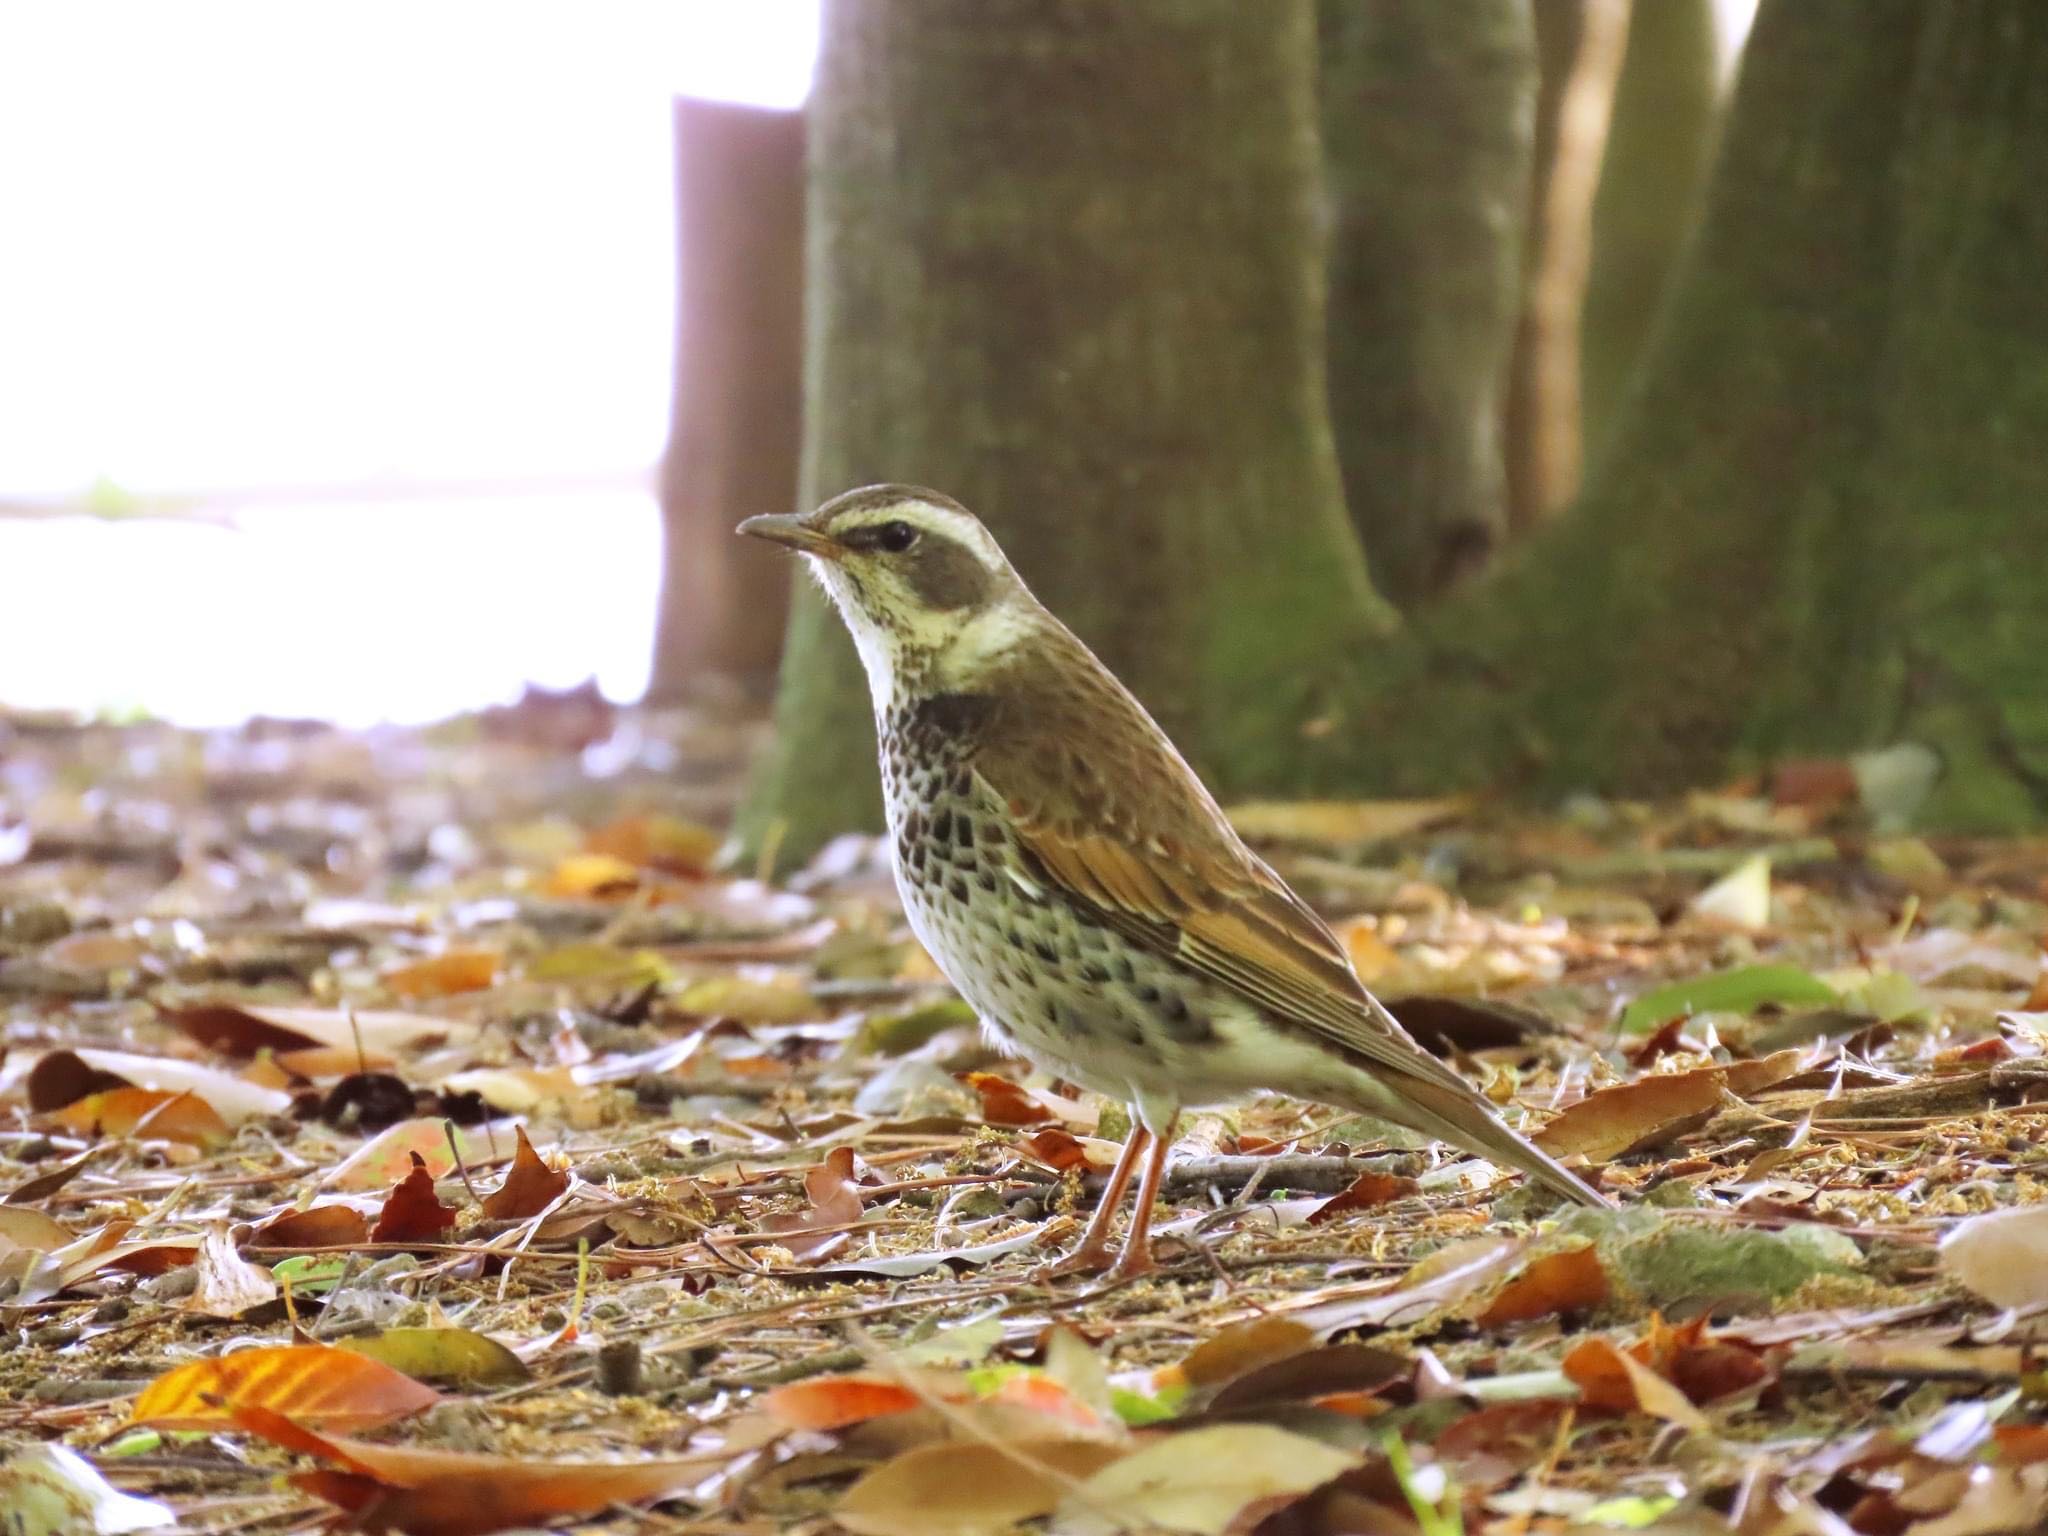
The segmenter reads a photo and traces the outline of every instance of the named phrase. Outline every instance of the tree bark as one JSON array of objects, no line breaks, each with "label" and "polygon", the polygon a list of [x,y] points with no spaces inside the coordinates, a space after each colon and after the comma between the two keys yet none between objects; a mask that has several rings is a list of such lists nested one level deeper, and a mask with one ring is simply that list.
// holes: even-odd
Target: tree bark
[{"label": "tree bark", "polygon": [[762,685],[773,675],[785,621],[788,584],[733,537],[733,526],[746,514],[795,508],[800,445],[804,123],[801,113],[679,98],[674,104],[679,272],[671,427],[660,480],[665,560],[649,701],[674,702],[707,670]]},{"label": "tree bark", "polygon": [[1592,253],[1582,322],[1581,413],[1585,457],[1595,463],[1605,447],[1624,389],[1644,350],[1683,242],[1696,221],[1719,118],[1721,96],[1713,0],[1652,0],[1633,8],[1592,215]]},{"label": "tree bark", "polygon": [[1320,8],[1321,117],[1329,220],[1329,390],[1347,501],[1382,590],[1403,608],[1414,608],[1483,567],[1506,533],[1501,431],[1506,364],[1519,310],[1522,234],[1530,173],[1537,64],[1528,0],[1324,0]]},{"label": "tree bark", "polygon": [[1511,356],[1507,394],[1506,449],[1509,523],[1517,533],[1535,527],[1565,507],[1579,490],[1582,464],[1580,327],[1591,255],[1592,214],[1629,24],[1630,0],[1534,0],[1542,83],[1537,106],[1535,162],[1520,321]]},{"label": "tree bark", "polygon": [[[986,520],[1034,588],[1131,686],[1202,769],[1226,789],[1289,784],[1339,669],[1386,621],[1345,514],[1325,409],[1312,9],[1306,0],[828,0],[813,103],[804,502],[883,479],[928,484],[960,498]],[[799,857],[836,832],[875,824],[879,809],[866,689],[837,621],[806,586],[792,612],[773,746],[741,824],[750,843]]]},{"label": "tree bark", "polygon": [[1448,604],[1426,641],[1389,656],[1387,687],[1352,724],[1399,746],[1374,760],[1382,785],[1494,780],[1517,770],[1546,785],[1647,791],[1718,780],[1787,753],[1842,752],[1902,739],[1938,747],[1949,769],[1926,813],[1933,825],[1993,830],[2048,815],[2048,605],[2040,600],[2048,520],[2048,291],[2040,269],[2048,238],[2048,123],[2038,84],[2048,77],[2048,9],[2026,0],[1928,6],[1909,0],[1765,0],[1748,46],[1699,231],[1603,469],[1574,515],[1529,549],[1480,601]]}]

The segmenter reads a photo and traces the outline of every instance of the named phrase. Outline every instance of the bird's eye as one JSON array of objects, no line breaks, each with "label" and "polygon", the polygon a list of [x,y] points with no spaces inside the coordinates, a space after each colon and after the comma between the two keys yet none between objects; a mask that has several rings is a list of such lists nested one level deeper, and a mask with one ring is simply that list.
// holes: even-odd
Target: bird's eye
[{"label": "bird's eye", "polygon": [[892,520],[877,527],[873,535],[875,547],[886,553],[899,554],[907,551],[917,542],[918,530],[908,523]]}]

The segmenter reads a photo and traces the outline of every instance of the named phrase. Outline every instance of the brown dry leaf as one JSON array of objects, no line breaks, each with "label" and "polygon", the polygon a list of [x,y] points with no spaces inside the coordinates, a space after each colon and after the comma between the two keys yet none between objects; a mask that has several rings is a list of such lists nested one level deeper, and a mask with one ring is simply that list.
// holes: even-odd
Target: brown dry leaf
[{"label": "brown dry leaf", "polygon": [[1618,1348],[1605,1338],[1594,1337],[1584,1340],[1567,1353],[1561,1365],[1564,1375],[1580,1388],[1584,1405],[1619,1413],[1639,1411],[1695,1431],[1705,1431],[1709,1427],[1703,1415],[1677,1387],[1627,1352]]},{"label": "brown dry leaf", "polygon": [[1199,1344],[1177,1364],[1158,1374],[1157,1384],[1163,1387],[1180,1382],[1198,1389],[1216,1388],[1266,1365],[1313,1348],[1319,1339],[1315,1330],[1302,1322],[1280,1316],[1262,1316],[1228,1326]]},{"label": "brown dry leaf", "polygon": [[259,1347],[181,1366],[157,1378],[138,1396],[128,1423],[166,1429],[217,1430],[233,1422],[235,1410],[251,1406],[287,1413],[306,1425],[366,1430],[420,1412],[441,1400],[438,1393],[390,1367],[362,1355],[318,1345]]},{"label": "brown dry leaf", "polygon": [[195,1265],[197,1276],[196,1287],[186,1303],[187,1310],[229,1320],[277,1298],[278,1285],[268,1270],[241,1259],[224,1223],[213,1223],[202,1236]]},{"label": "brown dry leaf", "polygon": [[436,1195],[434,1178],[418,1154],[413,1154],[411,1171],[390,1191],[369,1236],[376,1243],[438,1242],[459,1217],[457,1210],[443,1204]]},{"label": "brown dry leaf", "polygon": [[1233,1423],[1200,1427],[1163,1436],[1103,1468],[1084,1483],[1084,1497],[1070,1497],[1061,1504],[1057,1528],[1074,1536],[1101,1536],[1135,1527],[1222,1536],[1255,1503],[1269,1516],[1281,1506],[1266,1502],[1306,1493],[1359,1465],[1354,1455],[1265,1423]]},{"label": "brown dry leaf", "polygon": [[515,1128],[517,1144],[512,1165],[501,1187],[481,1200],[483,1215],[494,1220],[521,1220],[541,1214],[568,1189],[571,1181],[569,1173],[549,1167],[532,1147],[523,1127]]},{"label": "brown dry leaf", "polygon": [[1497,1327],[1571,1311],[1584,1310],[1604,1303],[1610,1297],[1609,1281],[1593,1244],[1539,1257],[1498,1291],[1477,1320],[1482,1327]]},{"label": "brown dry leaf", "polygon": [[370,1241],[370,1224],[362,1213],[345,1204],[329,1204],[287,1212],[270,1220],[256,1230],[251,1242],[254,1246],[281,1248],[352,1248]]},{"label": "brown dry leaf", "polygon": [[500,957],[493,952],[478,950],[451,950],[438,955],[389,969],[381,977],[384,987],[396,997],[415,1000],[439,998],[488,989],[496,984],[500,969]]},{"label": "brown dry leaf", "polygon": [[1259,1366],[1230,1380],[1202,1404],[1205,1413],[1242,1415],[1250,1411],[1308,1402],[1324,1405],[1337,1404],[1361,1417],[1367,1399],[1392,1384],[1408,1382],[1415,1374],[1416,1362],[1399,1353],[1360,1342],[1321,1345]]},{"label": "brown dry leaf", "polygon": [[232,1131],[213,1108],[197,1095],[187,1092],[175,1093],[129,1087],[94,1093],[49,1116],[53,1124],[83,1136],[137,1137],[174,1142],[211,1150],[232,1139]]},{"label": "brown dry leaf", "polygon": [[643,1503],[687,1490],[706,1480],[718,1466],[766,1441],[733,1435],[716,1451],[680,1460],[615,1463],[547,1463],[479,1453],[420,1450],[317,1434],[272,1408],[251,1405],[236,1409],[237,1426],[283,1447],[334,1462],[343,1470],[301,1473],[293,1481],[378,1528],[405,1531],[411,1536],[477,1536],[514,1527],[541,1526],[602,1511],[614,1505]]},{"label": "brown dry leaf", "polygon": [[1101,1441],[1068,1439],[1024,1439],[1002,1445],[944,1442],[910,1449],[863,1476],[833,1507],[833,1521],[860,1536],[997,1536],[1023,1522],[1051,1514],[1068,1491],[1067,1480],[1081,1481],[1127,1453],[1124,1447]]},{"label": "brown dry leaf", "polygon": [[1319,1225],[1351,1212],[1370,1209],[1415,1195],[1421,1188],[1415,1179],[1371,1171],[1359,1175],[1352,1185],[1311,1212],[1306,1219],[1308,1225]]},{"label": "brown dry leaf", "polygon": [[0,1205],[0,1259],[11,1252],[48,1253],[75,1241],[78,1235],[48,1215],[31,1208],[15,1205]]},{"label": "brown dry leaf", "polygon": [[37,1060],[27,1084],[32,1109],[57,1110],[99,1091],[123,1087],[143,1088],[168,1093],[193,1092],[229,1122],[288,1113],[292,1106],[291,1094],[200,1064],[127,1052],[79,1048],[50,1051]]},{"label": "brown dry leaf", "polygon": [[849,1236],[843,1229],[859,1223],[863,1207],[855,1177],[854,1154],[850,1148],[840,1147],[829,1153],[825,1161],[807,1170],[804,1176],[807,1209],[798,1213],[777,1213],[762,1220],[762,1231],[781,1235],[784,1246],[801,1262],[819,1262],[846,1244]]},{"label": "brown dry leaf", "polygon": [[363,1067],[390,1067],[403,1057],[432,1043],[474,1039],[475,1025],[425,1014],[385,1010],[266,1006],[238,1003],[214,1002],[162,1010],[166,1019],[193,1039],[228,1054],[248,1057],[266,1049],[281,1053],[319,1046],[344,1053],[348,1071]]},{"label": "brown dry leaf", "polygon": [[1555,1158],[1583,1155],[1593,1162],[1610,1161],[1636,1149],[1649,1147],[1680,1134],[1711,1115],[1720,1104],[1727,1085],[1726,1070],[1716,1067],[1678,1073],[1652,1075],[1598,1090],[1560,1114],[1537,1132],[1532,1140]]},{"label": "brown dry leaf", "polygon": [[1511,1269],[1525,1248],[1524,1242],[1500,1236],[1481,1236],[1452,1242],[1428,1256],[1391,1287],[1362,1287],[1359,1294],[1316,1293],[1323,1297],[1287,1310],[1285,1315],[1310,1327],[1321,1337],[1357,1327],[1409,1327],[1461,1305]]},{"label": "brown dry leaf", "polygon": [[962,1080],[978,1094],[981,1102],[981,1119],[989,1125],[1012,1128],[1027,1128],[1057,1120],[1076,1125],[1093,1125],[1095,1117],[1072,1102],[1055,1095],[1021,1085],[998,1073],[975,1071],[962,1074]]}]

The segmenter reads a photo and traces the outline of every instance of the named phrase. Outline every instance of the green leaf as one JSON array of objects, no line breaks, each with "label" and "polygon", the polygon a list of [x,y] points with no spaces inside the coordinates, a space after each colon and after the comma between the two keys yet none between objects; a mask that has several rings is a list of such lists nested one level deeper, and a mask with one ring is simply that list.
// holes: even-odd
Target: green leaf
[{"label": "green leaf", "polygon": [[1642,994],[1629,1003],[1620,1020],[1622,1033],[1645,1033],[1673,1017],[1708,1012],[1748,1013],[1765,1004],[1826,1005],[1840,1001],[1835,990],[1801,967],[1765,963],[1671,983]]},{"label": "green leaf", "polygon": [[320,1294],[332,1290],[343,1276],[347,1262],[346,1258],[304,1254],[286,1258],[271,1267],[271,1273],[281,1286],[288,1282],[294,1294]]},{"label": "green leaf", "polygon": [[1582,1523],[1595,1524],[1626,1528],[1639,1528],[1649,1526],[1678,1505],[1679,1501],[1675,1496],[1625,1496],[1606,1501],[1589,1508],[1579,1517]]},{"label": "green leaf", "polygon": [[480,1333],[457,1327],[390,1328],[379,1333],[340,1340],[337,1347],[367,1356],[420,1381],[460,1387],[505,1386],[529,1380],[530,1369],[504,1345]]},{"label": "green leaf", "polygon": [[1187,1395],[1186,1388],[1168,1388],[1155,1397],[1149,1397],[1130,1389],[1112,1386],[1110,1395],[1112,1407],[1120,1420],[1129,1427],[1141,1427],[1169,1420],[1176,1416]]}]

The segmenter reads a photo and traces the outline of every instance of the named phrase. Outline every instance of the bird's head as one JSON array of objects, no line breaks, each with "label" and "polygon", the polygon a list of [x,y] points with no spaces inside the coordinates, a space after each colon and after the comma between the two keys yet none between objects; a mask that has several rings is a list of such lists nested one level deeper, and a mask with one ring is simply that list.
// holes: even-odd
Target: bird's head
[{"label": "bird's head", "polygon": [[738,531],[798,550],[846,622],[860,653],[878,709],[929,693],[970,689],[1047,618],[982,523],[961,505],[938,492],[902,485],[880,485],[843,493],[808,515],[767,515],[748,518]]}]

